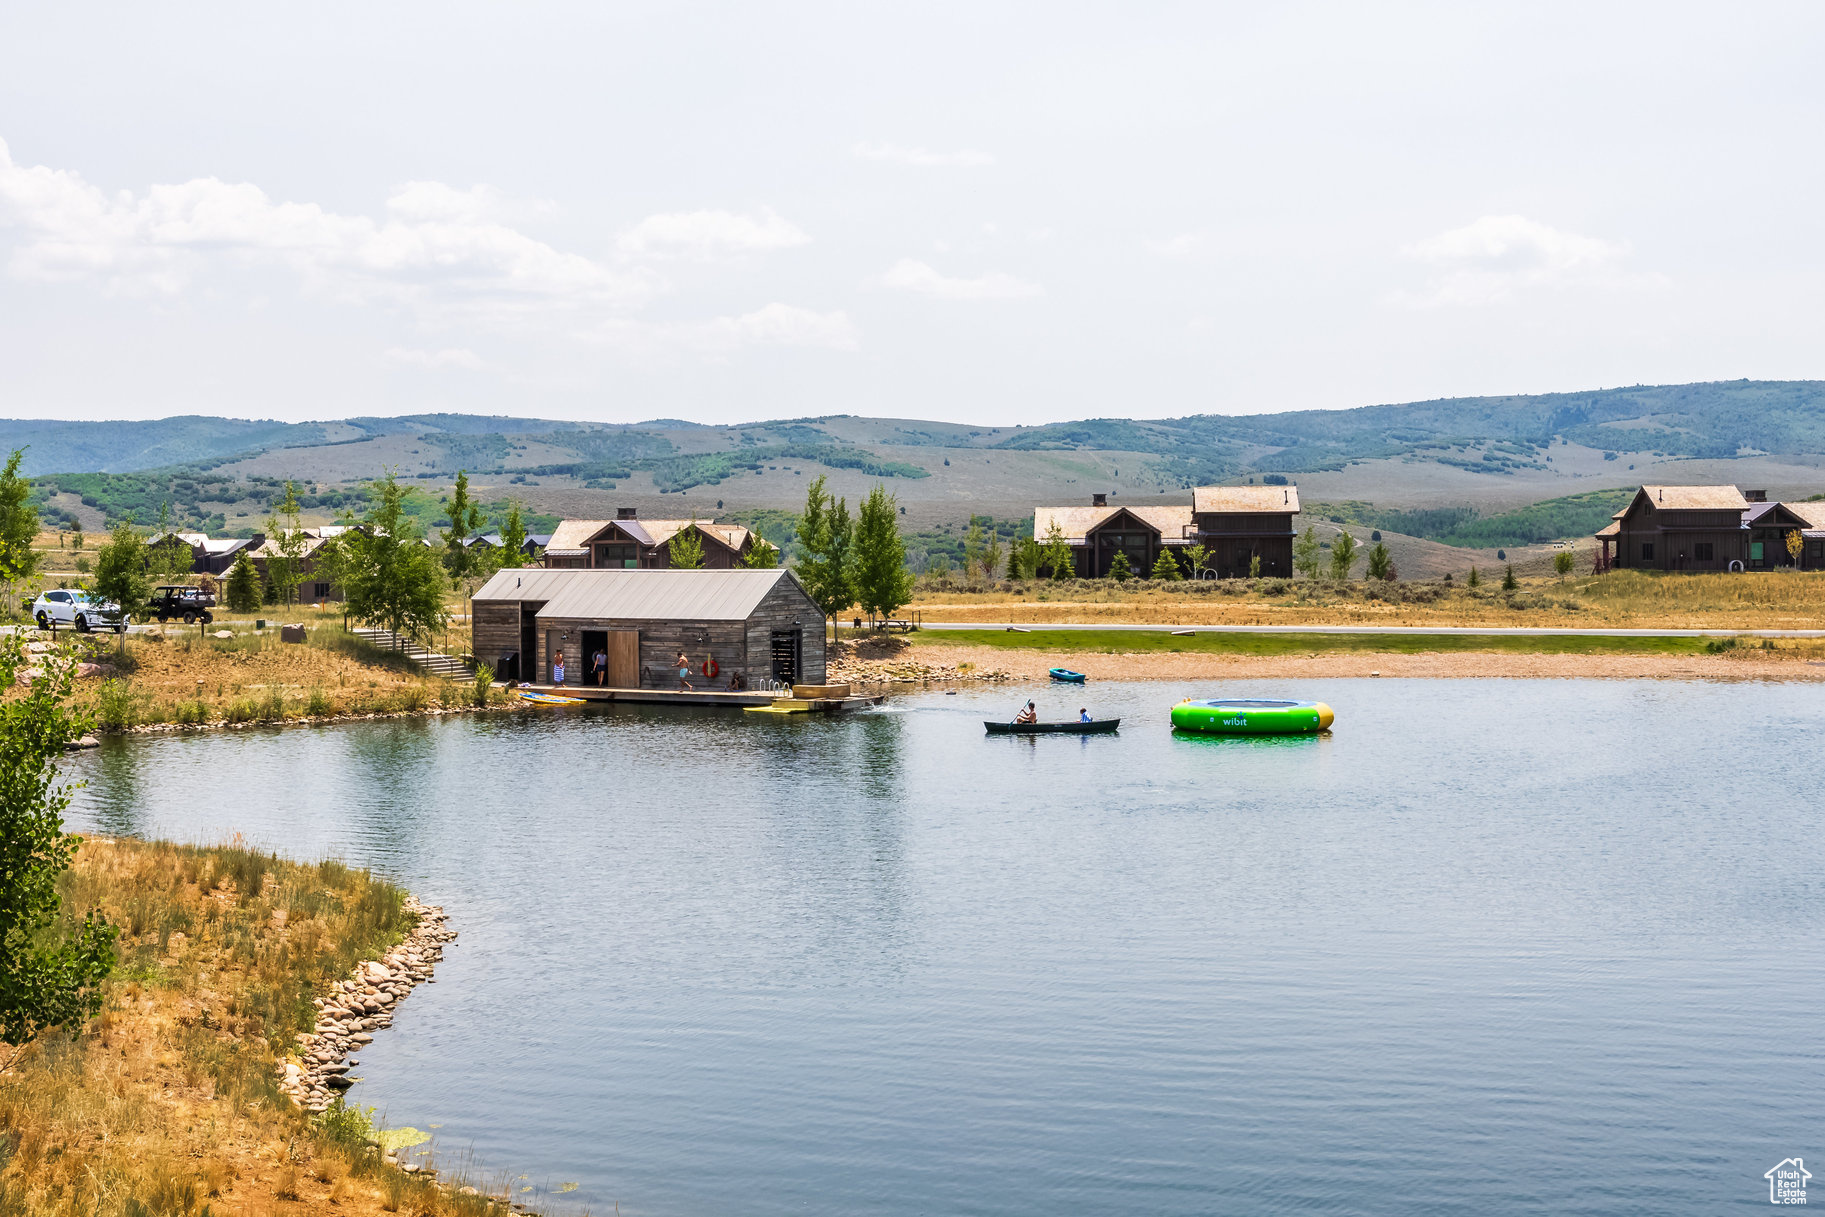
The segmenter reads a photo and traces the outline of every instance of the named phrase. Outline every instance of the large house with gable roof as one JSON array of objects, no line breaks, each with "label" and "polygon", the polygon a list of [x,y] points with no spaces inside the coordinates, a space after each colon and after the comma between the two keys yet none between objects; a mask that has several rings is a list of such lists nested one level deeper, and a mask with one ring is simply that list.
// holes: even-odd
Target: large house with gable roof
[{"label": "large house with gable roof", "polygon": [[671,567],[670,541],[685,529],[695,529],[704,552],[703,569],[732,569],[741,567],[754,547],[771,545],[743,526],[698,520],[640,520],[634,508],[619,508],[615,520],[563,520],[544,547],[544,566],[549,569],[667,569]]},{"label": "large house with gable roof", "polygon": [[[1296,486],[1246,486],[1196,487],[1190,506],[1110,506],[1106,494],[1094,494],[1089,506],[1040,507],[1035,510],[1033,538],[1043,546],[1056,528],[1071,548],[1077,578],[1105,578],[1118,551],[1127,555],[1129,567],[1137,577],[1146,577],[1162,550],[1173,557],[1186,577],[1218,578],[1247,577],[1256,558],[1263,576],[1286,577],[1292,574],[1292,544],[1296,534],[1293,518],[1301,511]],[[1199,544],[1205,547],[1205,557],[1195,573],[1187,552]]]}]

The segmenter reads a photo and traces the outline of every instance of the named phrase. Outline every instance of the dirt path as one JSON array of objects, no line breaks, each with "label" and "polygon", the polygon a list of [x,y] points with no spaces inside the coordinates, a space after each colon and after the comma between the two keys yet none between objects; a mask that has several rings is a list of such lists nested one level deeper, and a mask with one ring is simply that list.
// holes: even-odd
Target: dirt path
[{"label": "dirt path", "polygon": [[920,646],[912,658],[934,667],[1001,671],[1018,680],[1046,680],[1049,667],[1068,667],[1101,680],[1194,680],[1270,678],[1371,677],[1464,678],[1468,677],[1761,680],[1825,680],[1825,666],[1796,658],[1759,657],[1746,652],[1690,656],[1491,653],[1334,653],[1280,656],[1236,656],[1191,653],[1141,654],[1008,649],[933,644]]}]

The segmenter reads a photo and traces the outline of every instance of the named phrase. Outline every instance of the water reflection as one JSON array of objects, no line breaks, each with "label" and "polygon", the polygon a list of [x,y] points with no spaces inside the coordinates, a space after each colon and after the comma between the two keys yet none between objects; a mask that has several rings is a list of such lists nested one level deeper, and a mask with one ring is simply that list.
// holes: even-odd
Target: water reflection
[{"label": "water reflection", "polygon": [[[1816,765],[1765,740],[1825,723],[1811,688],[1384,680],[1222,690],[1324,698],[1340,712],[1330,736],[1234,739],[1170,732],[1179,686],[1099,687],[1098,712],[1124,718],[1119,736],[984,737],[981,720],[1006,716],[1006,691],[904,700],[895,712],[814,720],[634,707],[120,740],[76,759],[79,826],[210,841],[241,831],[260,844],[377,867],[451,910],[460,945],[364,1057],[356,1099],[535,1177],[580,1180],[579,1202],[653,1213],[1201,1213],[1718,1211],[1825,1119],[1825,1064],[1805,1054],[1825,987],[1812,963],[1825,923]],[[1625,1195],[1612,1190],[1617,1160],[1640,1164]]]}]

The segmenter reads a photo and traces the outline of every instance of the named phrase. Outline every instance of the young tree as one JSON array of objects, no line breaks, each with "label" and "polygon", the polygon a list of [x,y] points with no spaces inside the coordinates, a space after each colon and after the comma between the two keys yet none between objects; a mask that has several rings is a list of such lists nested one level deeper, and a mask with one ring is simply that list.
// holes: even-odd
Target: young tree
[{"label": "young tree", "polygon": [[18,671],[28,663],[22,638],[15,634],[0,641],[0,1040],[15,1049],[0,1066],[3,1074],[29,1042],[48,1029],[88,1018],[101,1008],[100,984],[113,968],[116,929],[90,911],[79,925],[64,927],[58,878],[69,867],[81,839],[63,832],[63,815],[76,784],[57,785],[57,766],[68,745],[88,728],[89,718],[68,708],[75,662],[68,654],[53,655],[22,693],[15,693]]},{"label": "young tree", "polygon": [[1178,581],[1182,579],[1182,573],[1176,558],[1166,546],[1162,545],[1149,573],[1149,578],[1158,581]]},{"label": "young tree", "polygon": [[291,605],[297,588],[304,578],[303,562],[309,539],[304,534],[294,484],[288,479],[284,497],[267,520],[268,541],[266,567],[267,581],[279,605]]},{"label": "young tree", "polygon": [[1052,579],[1060,580],[1076,577],[1074,555],[1068,539],[1055,518],[1049,525],[1043,544],[1043,559]]},{"label": "young tree", "polygon": [[1001,567],[1003,549],[1000,537],[991,520],[990,524],[985,533],[982,550],[982,572],[985,579],[992,580],[996,578],[996,573]]},{"label": "young tree", "polygon": [[1794,566],[1799,566],[1804,543],[1801,531],[1797,530],[1790,530],[1785,535],[1785,547]]},{"label": "young tree", "polygon": [[1365,571],[1366,577],[1374,580],[1391,581],[1394,577],[1394,566],[1390,552],[1385,544],[1378,539],[1367,552]]},{"label": "young tree", "polygon": [[1469,571],[1466,581],[1466,586],[1473,589],[1478,588],[1481,583],[1481,579],[1476,567],[1472,566]]},{"label": "young tree", "polygon": [[752,539],[749,549],[741,558],[741,565],[746,568],[755,569],[772,569],[779,565],[780,552],[778,547],[756,535]]},{"label": "young tree", "polygon": [[1213,555],[1211,549],[1201,542],[1197,542],[1185,548],[1184,555],[1190,570],[1190,577],[1194,580],[1202,578],[1204,572],[1210,568]]},{"label": "young tree", "polygon": [[1117,550],[1110,561],[1107,577],[1119,583],[1126,582],[1133,574],[1132,567],[1125,550]]},{"label": "young tree", "polygon": [[1330,558],[1330,578],[1341,581],[1349,579],[1358,547],[1357,541],[1346,528],[1333,543]]},{"label": "young tree", "polygon": [[516,501],[510,503],[501,523],[501,548],[497,569],[523,567],[525,557],[523,551],[527,536],[521,504]]},{"label": "young tree", "polygon": [[972,516],[963,545],[962,567],[965,579],[973,578],[979,571],[988,577],[989,571],[985,569],[983,547],[983,532],[979,521]]},{"label": "young tree", "polygon": [[797,538],[805,554],[796,562],[795,573],[825,618],[832,619],[849,609],[854,601],[849,557],[853,533],[845,501],[832,499],[825,491],[825,477],[821,475],[808,484],[805,508],[799,519]]},{"label": "young tree", "polygon": [[98,596],[119,606],[123,624],[128,616],[142,611],[150,598],[151,584],[148,574],[148,554],[144,540],[129,523],[123,521],[114,528],[110,541],[98,553],[93,588]]},{"label": "young tree", "polygon": [[913,578],[906,565],[904,544],[898,529],[896,499],[878,482],[860,506],[855,529],[853,563],[856,600],[872,617],[889,618],[912,598]]},{"label": "young tree", "polygon": [[226,604],[231,611],[243,613],[257,612],[263,599],[261,581],[257,570],[247,554],[246,550],[242,550],[228,573],[225,589]]},{"label": "young tree", "polygon": [[[25,451],[21,448],[13,451],[0,474],[0,584],[5,584],[9,604],[13,594],[12,587],[16,582],[30,578],[37,573],[39,558],[31,546],[39,527],[38,511],[29,503],[30,485],[18,472]],[[80,549],[80,533],[77,533],[77,548]]]},{"label": "young tree", "polygon": [[149,548],[149,573],[155,583],[172,584],[187,580],[192,572],[194,557],[189,545],[175,536],[169,500],[162,502],[154,535],[155,543]]},{"label": "young tree", "polygon": [[1262,568],[1262,561],[1259,553],[1253,553],[1250,558],[1248,571],[1250,579],[1257,579],[1261,576]]},{"label": "young tree", "polygon": [[483,523],[483,514],[470,495],[466,470],[459,470],[451,495],[443,501],[447,519],[444,534],[445,546],[444,563],[453,580],[462,580],[476,571],[478,556],[467,542],[480,533]]},{"label": "young tree", "polygon": [[1555,571],[1562,582],[1567,574],[1572,572],[1575,562],[1573,551],[1568,548],[1558,551],[1554,556],[1553,563]]},{"label": "young tree", "polygon": [[1511,564],[1506,567],[1501,586],[1503,591],[1515,591],[1518,587],[1518,581],[1515,575],[1513,566]]},{"label": "young tree", "polygon": [[694,516],[691,521],[674,534],[668,543],[669,564],[672,569],[701,569],[704,564],[704,548],[701,534]]},{"label": "young tree", "polygon": [[1295,541],[1293,547],[1293,564],[1296,572],[1310,579],[1315,579],[1319,576],[1321,545],[1316,533],[1315,525],[1309,524]]},{"label": "young tree", "polygon": [[368,487],[369,510],[364,519],[367,529],[353,529],[338,536],[329,565],[345,592],[349,616],[364,623],[384,628],[401,638],[422,635],[441,627],[447,618],[444,602],[445,575],[432,550],[423,544],[406,506],[410,489],[399,485],[393,471]]},{"label": "young tree", "polygon": [[81,551],[84,544],[84,534],[81,528],[79,527],[74,529],[71,535],[71,548],[75,551]]}]

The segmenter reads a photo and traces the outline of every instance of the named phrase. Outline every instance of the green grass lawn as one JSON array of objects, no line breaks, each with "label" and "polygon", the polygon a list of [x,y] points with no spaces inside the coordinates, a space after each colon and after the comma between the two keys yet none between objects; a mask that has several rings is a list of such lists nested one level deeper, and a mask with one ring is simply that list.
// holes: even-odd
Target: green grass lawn
[{"label": "green grass lawn", "polygon": [[1029,632],[998,630],[960,630],[922,631],[909,636],[916,645],[950,645],[1108,653],[1211,653],[1264,656],[1346,651],[1402,654],[1452,652],[1497,652],[1543,654],[1698,654],[1707,651],[1707,639],[1557,635],[1532,636],[1520,635],[1295,634],[1211,632],[1175,637],[1164,628],[1158,631],[1092,630],[1051,630],[1036,627]]}]

